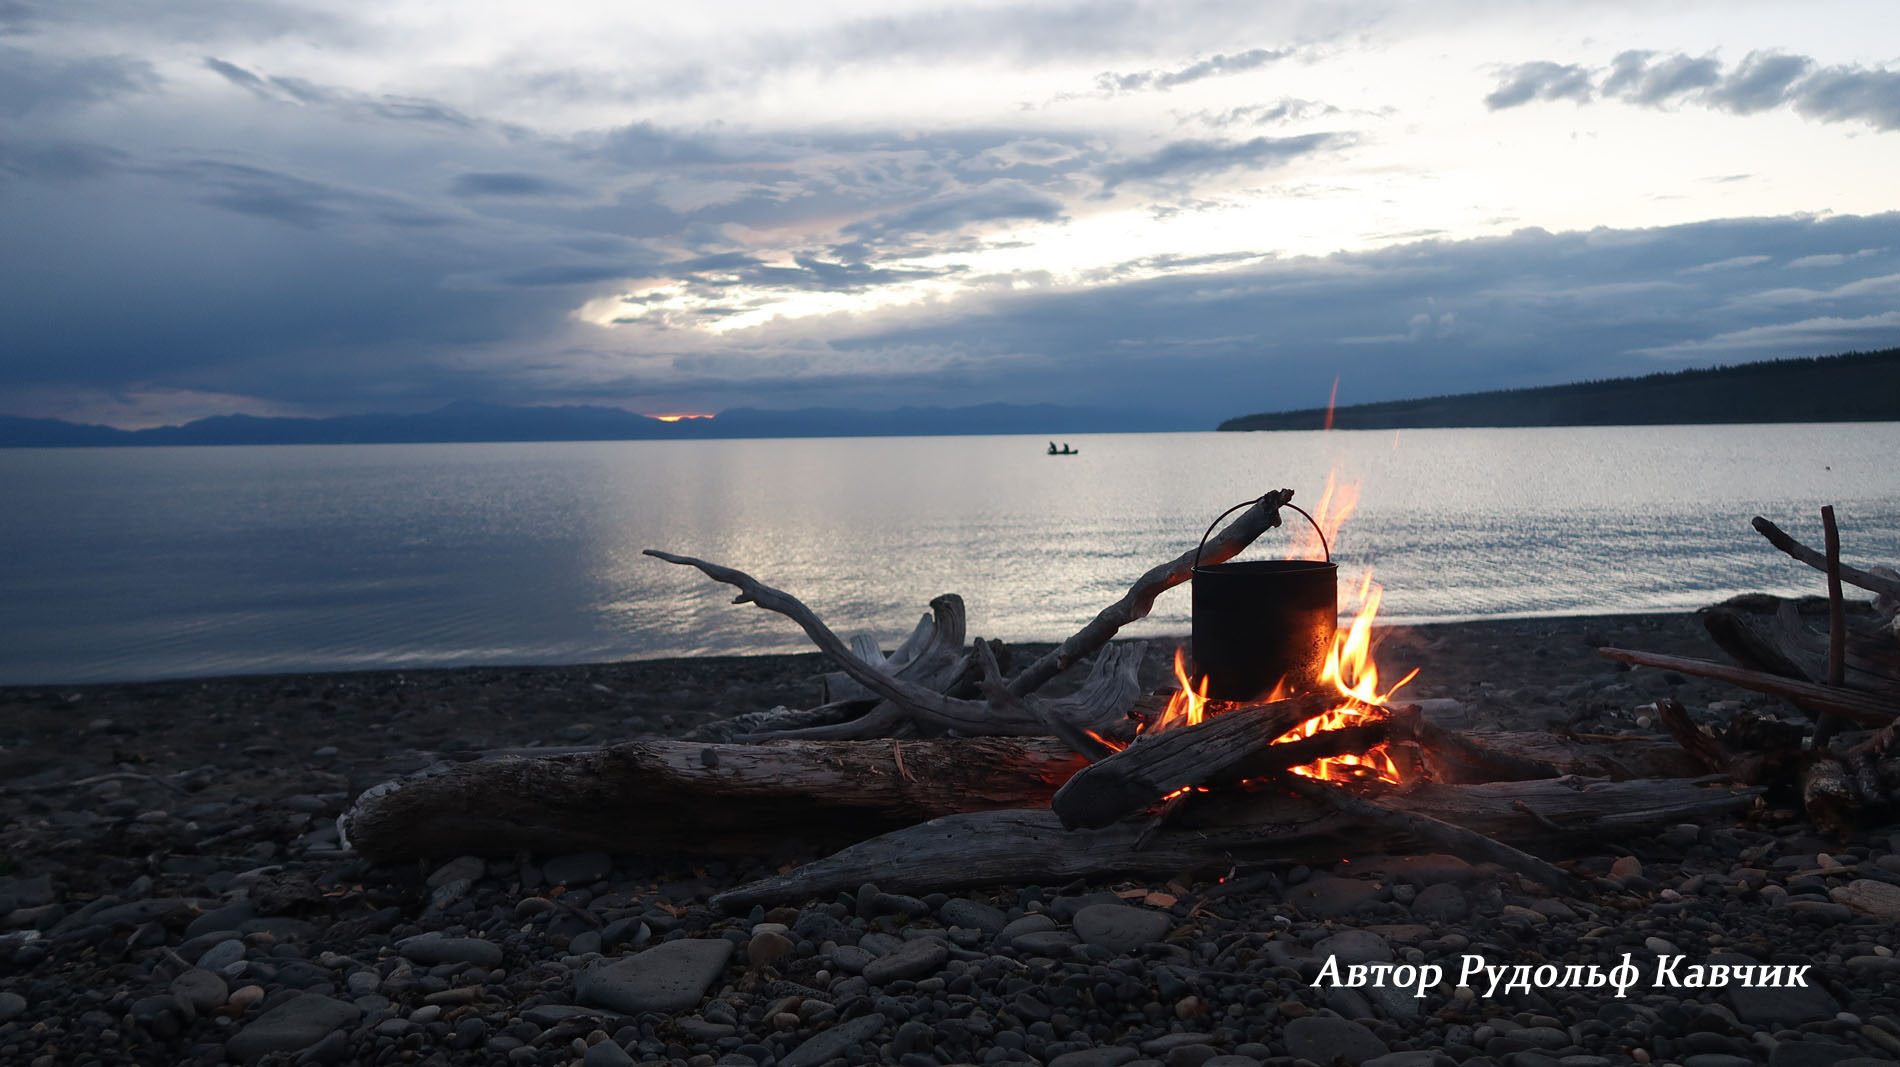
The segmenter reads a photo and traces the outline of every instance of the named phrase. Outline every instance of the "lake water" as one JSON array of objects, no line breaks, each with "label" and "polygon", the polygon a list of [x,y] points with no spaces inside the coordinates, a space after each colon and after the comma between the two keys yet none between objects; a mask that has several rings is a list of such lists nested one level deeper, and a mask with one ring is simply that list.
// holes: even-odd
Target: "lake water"
[{"label": "lake water", "polygon": [[[986,437],[0,451],[0,683],[17,684],[318,670],[557,662],[809,650],[797,628],[691,571],[640,555],[649,546],[729,564],[801,598],[841,633],[867,629],[895,641],[942,591],[965,596],[973,635],[1055,641],[1075,630],[1145,570],[1185,550],[1227,506],[1284,485],[1311,507],[1332,469],[1361,485],[1360,504],[1334,549],[1345,582],[1375,567],[1390,621],[1689,610],[1740,592],[1823,593],[1821,575],[1771,549],[1747,524],[1760,513],[1818,547],[1820,505],[1836,504],[1850,563],[1900,563],[1900,424],[1100,435],[1070,439],[1081,455],[1050,459],[1044,438]],[[1128,634],[1185,634],[1189,593],[1179,588]],[[1292,539],[1275,529],[1251,553],[1282,556]]]}]

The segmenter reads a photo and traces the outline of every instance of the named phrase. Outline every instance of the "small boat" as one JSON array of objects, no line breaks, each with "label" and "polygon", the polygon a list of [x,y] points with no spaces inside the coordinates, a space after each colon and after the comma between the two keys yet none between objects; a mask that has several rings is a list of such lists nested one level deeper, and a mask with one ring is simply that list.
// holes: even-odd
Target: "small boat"
[{"label": "small boat", "polygon": [[1066,441],[1059,450],[1054,442],[1050,442],[1046,455],[1075,455],[1079,454],[1079,449],[1073,449]]}]

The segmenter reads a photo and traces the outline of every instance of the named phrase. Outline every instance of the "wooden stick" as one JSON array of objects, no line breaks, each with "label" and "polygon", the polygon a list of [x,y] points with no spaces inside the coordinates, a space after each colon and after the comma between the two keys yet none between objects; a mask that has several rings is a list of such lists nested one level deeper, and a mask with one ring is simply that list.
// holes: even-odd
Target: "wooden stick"
[{"label": "wooden stick", "polygon": [[1827,684],[1838,687],[1844,684],[1846,632],[1844,602],[1842,588],[1840,552],[1840,540],[1833,507],[1829,505],[1821,509],[1826,557],[1825,561],[1828,585],[1830,625]]},{"label": "wooden stick", "polygon": [[1190,579],[1198,554],[1203,566],[1223,562],[1238,554],[1266,530],[1280,525],[1279,508],[1293,499],[1293,490],[1283,489],[1268,492],[1199,550],[1189,550],[1170,562],[1156,566],[1140,577],[1120,600],[1104,609],[1089,623],[1054,650],[1035,661],[1009,682],[1010,691],[1019,696],[1031,693],[1063,671],[1108,642],[1123,627],[1148,615],[1158,595]]},{"label": "wooden stick", "polygon": [[1810,683],[1700,659],[1616,648],[1599,648],[1597,652],[1609,659],[1725,681],[1739,687],[1788,699],[1812,714],[1834,713],[1860,726],[1878,729],[1900,718],[1900,703],[1852,690]]},{"label": "wooden stick", "polygon": [[[1756,516],[1751,523],[1771,544],[1798,560],[1823,571],[1827,569],[1826,556],[1801,544],[1764,517]],[[1840,569],[1841,579],[1849,584],[1890,597],[1900,598],[1900,581],[1882,577],[1854,567],[1843,565]]]},{"label": "wooden stick", "polygon": [[[1842,688],[1845,678],[1846,623],[1841,577],[1840,540],[1833,507],[1828,505],[1821,508],[1823,528],[1830,622],[1826,684]],[[1823,750],[1841,724],[1840,717],[1831,713],[1822,713],[1818,719],[1814,735],[1814,748]]]}]

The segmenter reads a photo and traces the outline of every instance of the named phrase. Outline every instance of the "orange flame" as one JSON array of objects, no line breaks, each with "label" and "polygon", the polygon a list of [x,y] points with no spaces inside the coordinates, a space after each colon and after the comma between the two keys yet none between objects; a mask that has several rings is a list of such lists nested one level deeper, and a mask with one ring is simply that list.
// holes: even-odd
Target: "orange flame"
[{"label": "orange flame", "polygon": [[[1304,739],[1321,732],[1377,721],[1383,715],[1378,706],[1386,704],[1395,692],[1418,675],[1416,668],[1388,688],[1381,689],[1378,668],[1372,657],[1371,626],[1382,600],[1382,588],[1373,583],[1371,571],[1364,573],[1359,590],[1360,611],[1347,631],[1337,635],[1322,672],[1322,682],[1331,683],[1345,700],[1340,706],[1306,721],[1276,740],[1276,744]],[[1380,744],[1361,754],[1347,754],[1292,769],[1293,773],[1324,780],[1349,780],[1369,776],[1395,783],[1401,780],[1386,745]]]},{"label": "orange flame", "polygon": [[[1360,488],[1356,481],[1342,487],[1337,485],[1335,475],[1330,472],[1317,505],[1311,511],[1313,521],[1319,525],[1317,530],[1310,524],[1302,524],[1301,532],[1286,558],[1323,560],[1327,558],[1327,544],[1337,545],[1339,530],[1355,510]],[[1323,544],[1320,531],[1325,532]]]},{"label": "orange flame", "polygon": [[1199,725],[1204,719],[1207,696],[1208,681],[1203,678],[1197,691],[1192,683],[1186,665],[1184,649],[1177,647],[1174,663],[1175,674],[1179,686],[1159,720],[1154,725],[1154,732],[1178,726],[1188,726]]}]

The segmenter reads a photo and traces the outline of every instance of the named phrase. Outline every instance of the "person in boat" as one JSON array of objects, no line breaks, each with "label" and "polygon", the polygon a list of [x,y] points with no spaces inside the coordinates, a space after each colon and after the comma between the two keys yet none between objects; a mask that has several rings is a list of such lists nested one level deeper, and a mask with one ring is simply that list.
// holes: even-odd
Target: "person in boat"
[{"label": "person in boat", "polygon": [[1048,445],[1048,454],[1058,454],[1058,450],[1055,442],[1050,441]]}]

